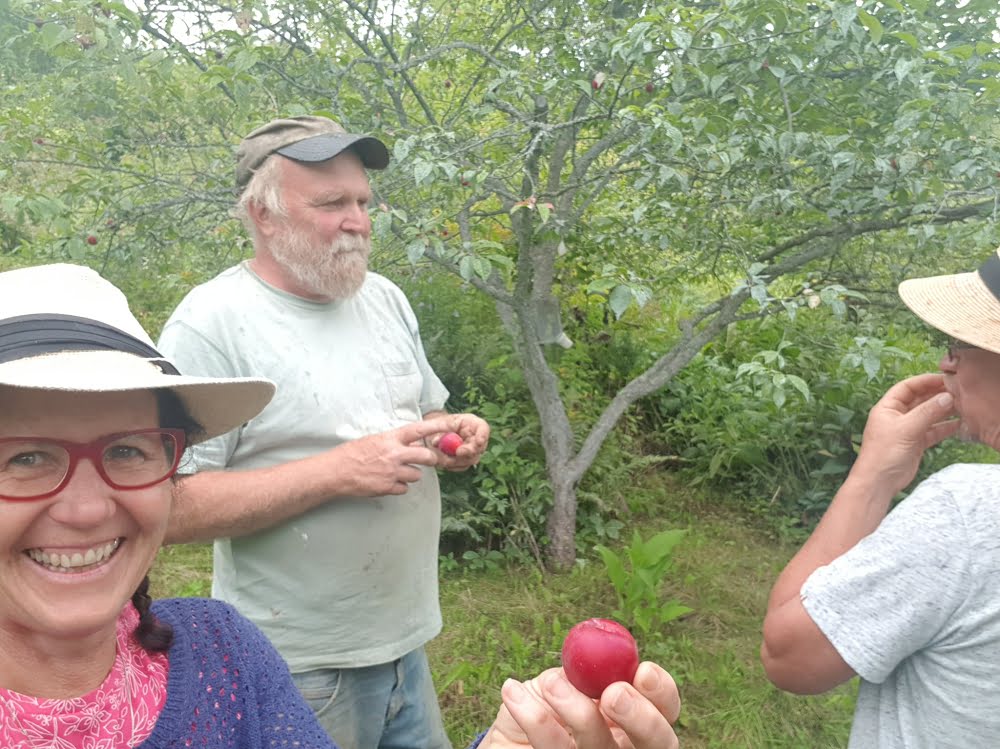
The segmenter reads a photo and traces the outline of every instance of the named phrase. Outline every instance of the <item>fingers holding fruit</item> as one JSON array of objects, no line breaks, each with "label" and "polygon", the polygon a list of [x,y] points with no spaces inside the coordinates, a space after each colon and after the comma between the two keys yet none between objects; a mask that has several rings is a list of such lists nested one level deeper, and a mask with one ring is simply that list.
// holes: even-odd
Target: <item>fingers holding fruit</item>
[{"label": "fingers holding fruit", "polygon": [[[549,669],[528,682],[507,681],[502,688],[503,705],[491,730],[482,744],[482,749],[510,749],[516,747],[534,747],[538,749],[675,749],[678,745],[677,738],[663,709],[635,686],[617,681],[607,688],[600,701],[595,701],[573,687],[565,677],[562,669]],[[666,711],[675,715],[679,706],[672,680],[670,690],[661,689],[669,682],[664,679],[654,691],[658,699],[670,693],[673,697]],[[666,673],[657,667],[653,671]]]},{"label": "fingers holding fruit", "polygon": [[459,448],[465,443],[462,438],[457,432],[447,432],[439,438],[437,445],[438,449],[451,457],[456,457]]},{"label": "fingers holding fruit", "polygon": [[486,421],[472,414],[459,414],[448,416],[453,430],[440,435],[432,444],[445,456],[440,463],[441,467],[451,470],[463,470],[478,463],[487,446],[489,437],[489,426]]},{"label": "fingers holding fruit", "polygon": [[666,671],[653,662],[639,663],[637,646],[629,631],[615,621],[591,618],[573,627],[565,639],[562,650],[563,668],[549,669],[528,682],[507,681],[502,688],[503,705],[491,730],[481,746],[487,749],[528,746],[549,749],[675,749],[679,744],[671,725],[678,718],[680,703],[675,683]]},{"label": "fingers holding fruit", "polygon": [[677,686],[673,678],[667,671],[657,664],[650,661],[643,661],[639,666],[632,684],[641,695],[651,702],[670,724],[675,723],[679,718],[681,703]]},{"label": "fingers holding fruit", "polygon": [[[636,749],[676,749],[679,743],[671,724],[672,722],[654,702],[643,695],[632,685],[617,681],[606,690],[600,701],[600,709],[613,723],[610,729],[615,739],[614,747],[632,747]],[[674,700],[670,711],[679,710],[679,700]],[[586,745],[580,742],[578,749]]]},{"label": "fingers holding fruit", "polygon": [[[636,749],[674,747],[678,742],[670,725],[678,718],[680,703],[675,683],[666,671],[650,661],[640,664],[637,644],[628,629],[613,620],[594,618],[578,623],[566,634],[561,653],[566,679],[583,694],[598,701],[602,712],[610,721],[609,730],[614,738],[613,746],[632,746]],[[599,741],[593,746],[604,746],[603,737],[594,728],[587,731]],[[566,720],[575,731],[584,728]]]}]

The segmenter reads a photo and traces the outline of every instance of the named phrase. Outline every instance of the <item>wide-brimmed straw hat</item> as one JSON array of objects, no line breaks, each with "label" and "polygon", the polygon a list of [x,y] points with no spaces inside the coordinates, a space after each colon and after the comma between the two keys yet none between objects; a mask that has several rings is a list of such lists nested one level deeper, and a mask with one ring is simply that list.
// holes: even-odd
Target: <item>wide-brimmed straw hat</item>
[{"label": "wide-brimmed straw hat", "polygon": [[135,318],[123,293],[93,270],[67,263],[24,268],[0,273],[0,386],[28,389],[87,393],[166,389],[173,391],[181,400],[190,416],[204,429],[190,441],[197,442],[226,433],[257,415],[269,402],[276,388],[272,382],[262,378],[212,378],[183,376],[172,363],[158,353],[147,333]]},{"label": "wide-brimmed straw hat", "polygon": [[904,303],[920,318],[933,327],[958,340],[1000,354],[1000,248],[977,271],[907,280],[900,284],[898,291]]}]

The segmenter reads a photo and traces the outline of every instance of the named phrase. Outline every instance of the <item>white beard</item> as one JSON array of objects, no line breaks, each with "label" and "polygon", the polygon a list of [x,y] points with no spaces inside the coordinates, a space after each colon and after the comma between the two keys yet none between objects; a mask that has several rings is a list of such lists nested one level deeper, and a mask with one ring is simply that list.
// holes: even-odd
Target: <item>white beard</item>
[{"label": "white beard", "polygon": [[270,253],[283,269],[305,292],[322,298],[334,300],[345,299],[357,293],[365,279],[371,246],[370,238],[354,234],[341,234],[328,246],[318,248],[308,233],[286,224],[284,230],[274,236],[269,248]]}]

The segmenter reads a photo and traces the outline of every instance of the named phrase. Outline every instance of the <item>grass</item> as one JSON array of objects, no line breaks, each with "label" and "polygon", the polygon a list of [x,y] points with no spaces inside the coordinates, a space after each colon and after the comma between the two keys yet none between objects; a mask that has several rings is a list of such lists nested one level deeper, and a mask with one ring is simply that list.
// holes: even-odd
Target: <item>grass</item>
[{"label": "grass", "polygon": [[[767,682],[758,659],[761,623],[771,583],[795,549],[741,515],[723,511],[696,494],[660,480],[657,517],[634,522],[644,537],[668,528],[685,527],[690,531],[675,551],[673,573],[664,585],[663,598],[676,598],[695,611],[640,640],[640,653],[663,664],[679,682],[683,705],[677,731],[685,749],[745,748],[762,749],[832,749],[846,746],[855,695],[853,683],[816,698],[782,694]],[[597,556],[570,572],[558,575],[544,574],[534,567],[500,567],[490,570],[448,572],[440,581],[444,631],[428,648],[446,722],[455,747],[461,747],[492,722],[499,704],[499,688],[505,677],[528,678],[558,662],[562,637],[578,619],[609,615],[618,602]],[[176,546],[162,550],[152,579],[156,595],[208,595],[212,553],[209,546]]]}]

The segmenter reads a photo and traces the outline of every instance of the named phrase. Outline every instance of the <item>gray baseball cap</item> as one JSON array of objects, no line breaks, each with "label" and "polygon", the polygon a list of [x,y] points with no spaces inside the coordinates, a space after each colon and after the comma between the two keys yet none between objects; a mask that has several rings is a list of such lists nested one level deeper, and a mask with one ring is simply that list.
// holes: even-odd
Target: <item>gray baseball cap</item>
[{"label": "gray baseball cap", "polygon": [[271,154],[276,153],[299,162],[319,162],[328,160],[348,149],[357,154],[366,168],[381,170],[389,164],[389,153],[386,145],[375,137],[348,133],[335,121],[322,116],[305,115],[276,119],[248,134],[241,142],[237,151],[236,182],[237,192],[243,192],[255,172]]}]

